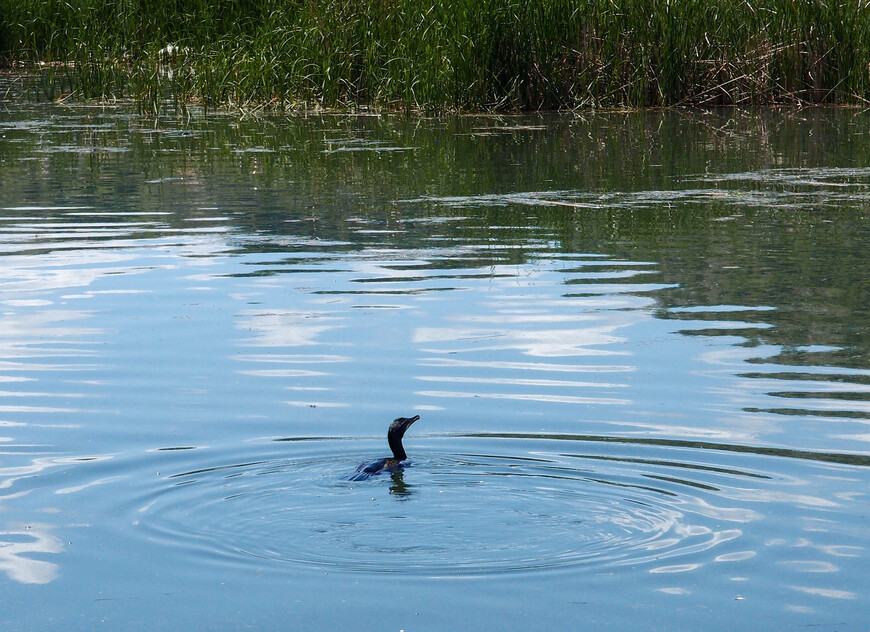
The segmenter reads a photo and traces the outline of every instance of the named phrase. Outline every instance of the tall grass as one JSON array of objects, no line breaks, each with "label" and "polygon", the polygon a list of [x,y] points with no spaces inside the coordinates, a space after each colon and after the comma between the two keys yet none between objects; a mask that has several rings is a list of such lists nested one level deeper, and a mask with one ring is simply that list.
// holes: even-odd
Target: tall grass
[{"label": "tall grass", "polygon": [[43,83],[45,95],[67,91],[81,98],[134,97],[150,111],[169,98],[181,104],[196,100],[211,106],[266,107],[374,107],[425,111],[498,109],[507,110],[664,106],[676,104],[761,104],[787,102],[853,103],[870,101],[870,0],[481,0],[252,0],[245,3],[205,0],[0,0],[0,60],[57,64]]}]

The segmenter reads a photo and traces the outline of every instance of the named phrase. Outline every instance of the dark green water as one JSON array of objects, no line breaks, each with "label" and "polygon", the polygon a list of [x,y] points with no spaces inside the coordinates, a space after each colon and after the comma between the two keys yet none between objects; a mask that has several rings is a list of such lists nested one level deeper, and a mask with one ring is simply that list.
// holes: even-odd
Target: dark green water
[{"label": "dark green water", "polygon": [[[0,622],[2,630],[311,629],[413,630],[656,629],[866,629],[870,458],[870,117],[851,110],[752,113],[727,111],[434,119],[325,116],[244,120],[228,116],[153,123],[124,108],[13,105],[0,108]],[[384,434],[391,418],[420,414],[404,442],[412,461],[403,472],[349,481],[359,462],[387,454]]]}]

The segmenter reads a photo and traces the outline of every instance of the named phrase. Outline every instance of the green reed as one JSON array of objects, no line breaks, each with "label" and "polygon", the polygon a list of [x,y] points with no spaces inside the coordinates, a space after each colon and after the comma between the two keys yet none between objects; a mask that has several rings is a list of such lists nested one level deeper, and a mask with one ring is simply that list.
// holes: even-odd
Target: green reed
[{"label": "green reed", "polygon": [[44,89],[45,94],[66,90],[81,98],[137,98],[147,111],[155,111],[169,98],[182,105],[195,100],[210,106],[261,107],[372,107],[426,111],[499,109],[508,110],[666,106],[678,104],[763,104],[789,102],[863,103],[870,99],[870,0],[669,0],[335,0],[254,0],[245,3],[199,0],[0,0],[0,60],[64,64],[64,88]]}]

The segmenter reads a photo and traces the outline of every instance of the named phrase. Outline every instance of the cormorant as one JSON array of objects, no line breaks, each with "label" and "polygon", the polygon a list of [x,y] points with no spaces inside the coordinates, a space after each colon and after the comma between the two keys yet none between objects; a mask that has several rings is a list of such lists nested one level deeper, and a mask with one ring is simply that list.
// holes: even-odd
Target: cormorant
[{"label": "cormorant", "polygon": [[400,417],[394,420],[389,428],[387,437],[393,456],[368,463],[363,463],[358,467],[352,480],[363,480],[371,476],[385,471],[392,472],[401,469],[407,456],[402,444],[402,439],[407,429],[420,418],[418,414],[409,418]]}]

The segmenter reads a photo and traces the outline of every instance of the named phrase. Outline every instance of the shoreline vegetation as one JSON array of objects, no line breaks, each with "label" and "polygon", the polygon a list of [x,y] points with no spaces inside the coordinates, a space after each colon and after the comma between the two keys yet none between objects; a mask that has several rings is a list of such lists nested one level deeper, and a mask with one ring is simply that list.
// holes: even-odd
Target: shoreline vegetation
[{"label": "shoreline vegetation", "polygon": [[870,0],[471,0],[253,0],[247,3],[201,0],[0,0],[0,68],[23,69],[36,77],[28,91],[31,98],[89,100],[135,99],[143,112],[157,114],[166,103],[182,109],[194,102],[209,108],[276,109],[380,109],[434,114],[452,111],[524,111],[643,107],[802,104],[870,105]]}]

